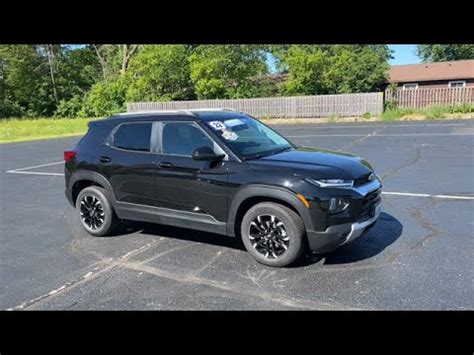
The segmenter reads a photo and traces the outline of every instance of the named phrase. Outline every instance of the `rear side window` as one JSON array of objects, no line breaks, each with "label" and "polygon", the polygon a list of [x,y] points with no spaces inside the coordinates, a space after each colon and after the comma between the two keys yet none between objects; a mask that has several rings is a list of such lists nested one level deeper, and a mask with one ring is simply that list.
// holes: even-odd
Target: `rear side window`
[{"label": "rear side window", "polygon": [[77,145],[77,149],[78,149],[82,152],[92,152],[96,150],[101,143],[103,143],[106,138],[110,133],[110,127],[99,127],[90,125],[88,131],[85,136],[81,139]]},{"label": "rear side window", "polygon": [[115,133],[113,139],[113,146],[117,148],[133,151],[138,151],[149,152],[150,148],[152,125],[151,123],[134,123],[132,124],[124,124],[119,127]]}]

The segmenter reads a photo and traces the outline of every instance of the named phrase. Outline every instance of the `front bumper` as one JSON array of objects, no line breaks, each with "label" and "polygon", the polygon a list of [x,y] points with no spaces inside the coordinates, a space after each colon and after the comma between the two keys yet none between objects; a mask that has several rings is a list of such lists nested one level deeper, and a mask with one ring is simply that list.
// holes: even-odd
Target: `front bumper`
[{"label": "front bumper", "polygon": [[325,231],[307,231],[309,246],[311,250],[317,253],[324,253],[329,252],[344,244],[345,244],[361,236],[364,232],[366,230],[375,224],[381,213],[381,201],[375,207],[375,211],[373,217],[357,221],[353,223],[347,223],[328,227]]}]

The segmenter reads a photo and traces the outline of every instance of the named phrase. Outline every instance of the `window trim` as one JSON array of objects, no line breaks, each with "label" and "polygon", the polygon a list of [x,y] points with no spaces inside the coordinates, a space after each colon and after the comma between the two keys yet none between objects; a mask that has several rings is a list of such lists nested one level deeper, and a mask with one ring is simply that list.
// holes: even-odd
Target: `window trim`
[{"label": "window trim", "polygon": [[[155,153],[156,137],[154,139],[154,132],[156,131],[155,124],[157,122],[149,121],[135,121],[131,122],[123,122],[114,127],[109,136],[104,143],[111,148],[121,151],[134,153],[153,154]],[[120,129],[121,126],[126,125],[130,125],[132,124],[151,124],[150,143],[150,150],[148,151],[132,150],[118,147],[114,146],[114,140],[116,132]]]},{"label": "window trim", "polygon": [[180,121],[167,120],[163,120],[159,122],[160,126],[158,131],[159,133],[159,144],[157,144],[157,150],[158,154],[165,156],[190,158],[192,160],[192,155],[171,154],[163,152],[163,125],[168,123],[191,124],[196,127],[206,135],[214,145],[216,147],[220,150],[220,153],[225,155],[222,161],[228,161],[229,159],[227,152],[220,146],[214,138],[199,125],[196,121],[192,120]]},{"label": "window trim", "polygon": [[[449,81],[448,84],[448,88],[453,88],[451,85],[454,83],[461,83],[463,84],[462,88],[465,88],[466,86],[466,80],[452,80],[454,81]],[[460,87],[453,87],[455,88],[459,88]]]},{"label": "window trim", "polygon": [[[419,84],[417,83],[406,83],[402,85],[404,91],[405,90],[415,90],[419,88]],[[411,85],[415,85],[415,87],[407,87],[405,86],[409,86]]]}]

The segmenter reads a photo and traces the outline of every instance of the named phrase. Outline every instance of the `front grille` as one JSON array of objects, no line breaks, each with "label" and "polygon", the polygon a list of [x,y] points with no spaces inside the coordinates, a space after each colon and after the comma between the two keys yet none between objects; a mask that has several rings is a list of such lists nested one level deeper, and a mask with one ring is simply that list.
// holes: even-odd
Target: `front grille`
[{"label": "front grille", "polygon": [[369,193],[362,199],[361,204],[359,210],[359,217],[372,217],[375,210],[374,211],[374,206],[378,204],[380,202],[381,198],[381,189],[378,189],[374,191]]}]

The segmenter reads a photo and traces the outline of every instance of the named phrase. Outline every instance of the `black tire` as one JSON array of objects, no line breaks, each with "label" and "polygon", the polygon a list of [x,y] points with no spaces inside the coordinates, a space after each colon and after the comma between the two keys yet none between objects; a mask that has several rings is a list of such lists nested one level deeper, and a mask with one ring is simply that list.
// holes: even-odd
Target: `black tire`
[{"label": "black tire", "polygon": [[[271,202],[264,202],[255,205],[246,212],[241,224],[241,235],[243,244],[249,253],[259,262],[266,265],[277,267],[288,266],[297,260],[301,255],[305,248],[305,229],[304,224],[300,216],[291,209],[283,205]],[[269,227],[262,233],[262,226],[263,226]],[[272,228],[278,224],[280,229]]]},{"label": "black tire", "polygon": [[[104,188],[96,186],[90,186],[82,190],[81,190],[76,200],[76,210],[83,228],[90,234],[97,237],[109,235],[119,225],[119,221],[110,202],[109,194]],[[103,213],[102,222],[99,226],[99,220],[93,220],[97,223],[91,223],[89,219],[83,218],[81,207],[86,200],[88,204],[95,202],[94,197],[98,202],[95,207],[104,212]]]}]

